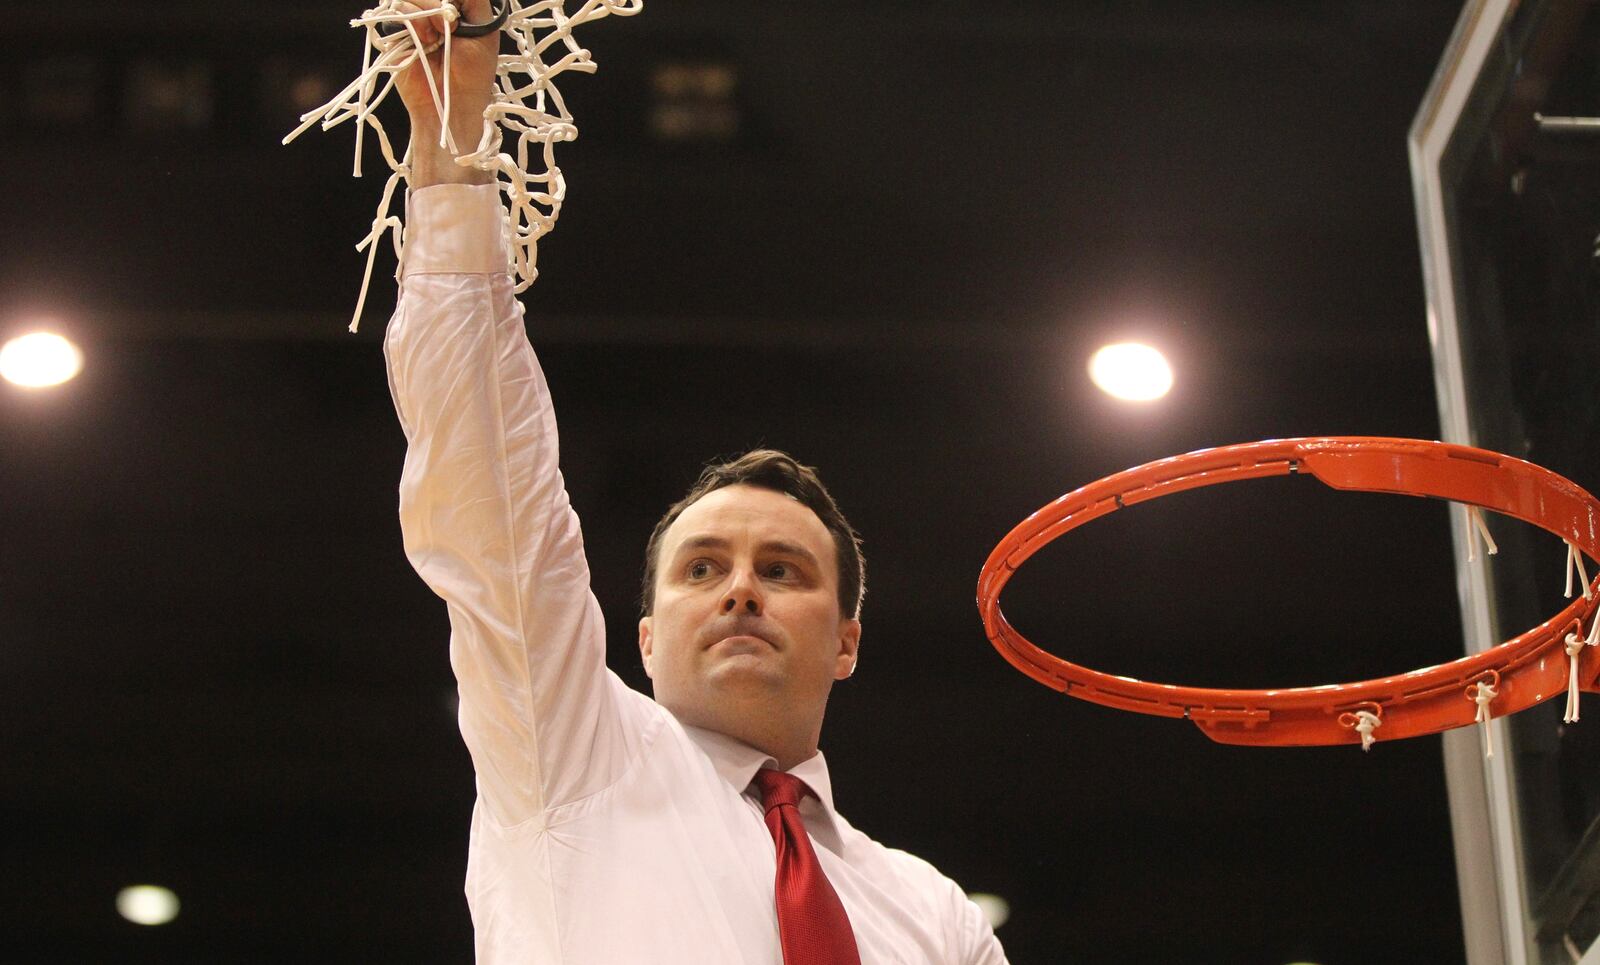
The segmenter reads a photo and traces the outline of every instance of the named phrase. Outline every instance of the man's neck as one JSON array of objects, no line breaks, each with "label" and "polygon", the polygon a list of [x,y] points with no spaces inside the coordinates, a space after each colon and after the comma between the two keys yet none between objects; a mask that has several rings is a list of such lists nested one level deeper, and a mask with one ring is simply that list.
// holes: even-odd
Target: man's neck
[{"label": "man's neck", "polygon": [[762,726],[770,717],[764,718],[757,714],[742,715],[733,721],[717,719],[710,715],[682,713],[670,706],[663,705],[683,724],[718,734],[764,753],[776,760],[780,769],[786,771],[812,758],[818,751],[819,725],[807,731],[808,736],[801,737],[780,727]]}]

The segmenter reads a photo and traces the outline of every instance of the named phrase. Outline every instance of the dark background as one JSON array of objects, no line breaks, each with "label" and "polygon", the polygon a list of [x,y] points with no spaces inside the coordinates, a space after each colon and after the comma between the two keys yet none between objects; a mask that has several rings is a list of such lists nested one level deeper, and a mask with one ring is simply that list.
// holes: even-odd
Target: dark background
[{"label": "dark background", "polygon": [[[866,542],[869,584],[860,672],[836,690],[824,736],[841,812],[877,839],[925,856],[970,890],[1001,894],[1013,909],[999,933],[1013,962],[1445,962],[1463,957],[1439,738],[1354,748],[1246,749],[1213,745],[1191,726],[1067,700],[1010,670],[985,640],[972,600],[979,565],[1012,524],[1060,493],[1123,467],[1190,449],[1284,435],[1438,435],[1405,137],[1459,9],[1444,0],[812,3],[650,2],[642,16],[584,28],[601,72],[562,83],[583,136],[558,151],[570,195],[524,304],[561,416],[565,470],[610,628],[613,668],[643,688],[633,636],[640,552],[653,522],[709,458],[773,444],[819,466]],[[402,447],[377,344],[394,290],[384,252],[361,335],[345,335],[382,168],[350,181],[350,128],[278,146],[300,111],[355,76],[359,4],[295,2],[237,8],[175,0],[150,10],[96,2],[8,20],[11,52],[0,65],[0,158],[9,174],[0,253],[0,335],[50,319],[86,348],[84,375],[51,392],[0,388],[0,961],[469,961],[472,931],[461,889],[473,777],[454,725],[445,613],[403,560],[394,508]],[[1077,531],[1035,559],[1007,592],[1007,614],[1036,641],[1091,667],[1157,680],[1208,685],[1301,685],[1377,676],[1456,657],[1461,646],[1445,507],[1415,500],[1344,495],[1288,479],[1183,494]],[[1087,385],[1087,354],[1111,338],[1147,338],[1174,359],[1178,385],[1163,402],[1130,407]],[[115,891],[139,880],[169,885],[185,903],[172,925],[142,929],[116,917]],[[663,69],[731,70],[729,97],[663,91]],[[701,136],[664,137],[667,116],[699,118]]]}]

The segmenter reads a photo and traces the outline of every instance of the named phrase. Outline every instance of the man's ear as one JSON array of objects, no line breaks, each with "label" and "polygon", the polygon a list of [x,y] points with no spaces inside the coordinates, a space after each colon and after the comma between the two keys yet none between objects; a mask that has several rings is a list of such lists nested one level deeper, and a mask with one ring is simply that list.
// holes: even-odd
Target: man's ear
[{"label": "man's ear", "polygon": [[638,627],[638,643],[644,668],[647,675],[653,679],[651,660],[653,649],[653,642],[652,619],[649,615],[640,619]]},{"label": "man's ear", "polygon": [[862,629],[859,619],[850,618],[841,621],[839,635],[839,648],[836,655],[835,680],[845,680],[853,674],[857,665],[859,646]]}]

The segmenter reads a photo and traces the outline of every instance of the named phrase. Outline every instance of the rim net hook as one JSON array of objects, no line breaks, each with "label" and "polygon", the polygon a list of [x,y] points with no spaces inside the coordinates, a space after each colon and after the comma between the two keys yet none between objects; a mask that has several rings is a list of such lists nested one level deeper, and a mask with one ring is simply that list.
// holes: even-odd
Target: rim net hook
[{"label": "rim net hook", "polygon": [[1494,757],[1490,705],[1498,695],[1499,673],[1491,669],[1479,681],[1466,687],[1465,696],[1477,704],[1476,722],[1482,725],[1484,752],[1486,758]]},{"label": "rim net hook", "polygon": [[[1569,659],[1569,675],[1566,707],[1563,719],[1565,723],[1576,723],[1579,718],[1579,655],[1589,643],[1575,632],[1570,632],[1565,635],[1565,651]],[[1600,621],[1595,622],[1600,626]]]},{"label": "rim net hook", "polygon": [[1341,714],[1338,719],[1342,725],[1354,729],[1360,737],[1362,751],[1368,752],[1375,741],[1374,733],[1382,724],[1381,715],[1382,711],[1380,705],[1368,703],[1364,706],[1372,709],[1360,709]]},{"label": "rim net hook", "polygon": [[1477,550],[1480,540],[1487,546],[1486,555],[1498,555],[1498,547],[1491,535],[1483,518],[1481,509],[1473,505],[1466,505],[1466,511],[1468,522],[1468,563],[1474,562],[1478,559]]},{"label": "rim net hook", "polygon": [[1583,599],[1588,600],[1592,597],[1585,566],[1582,560],[1582,554],[1576,545],[1570,541],[1566,541],[1567,551],[1566,584],[1564,595],[1567,599],[1573,596],[1573,577],[1575,571],[1578,575]]}]

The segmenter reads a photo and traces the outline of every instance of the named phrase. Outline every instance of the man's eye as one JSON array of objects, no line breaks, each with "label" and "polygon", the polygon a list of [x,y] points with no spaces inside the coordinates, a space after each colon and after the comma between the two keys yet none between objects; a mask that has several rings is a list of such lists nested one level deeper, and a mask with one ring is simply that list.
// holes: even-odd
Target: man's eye
[{"label": "man's eye", "polygon": [[690,564],[687,570],[687,575],[692,579],[701,579],[710,574],[710,567],[708,562],[702,560],[698,560]]},{"label": "man's eye", "polygon": [[774,563],[768,567],[768,575],[773,578],[778,579],[786,579],[792,575],[792,569],[787,563]]}]

